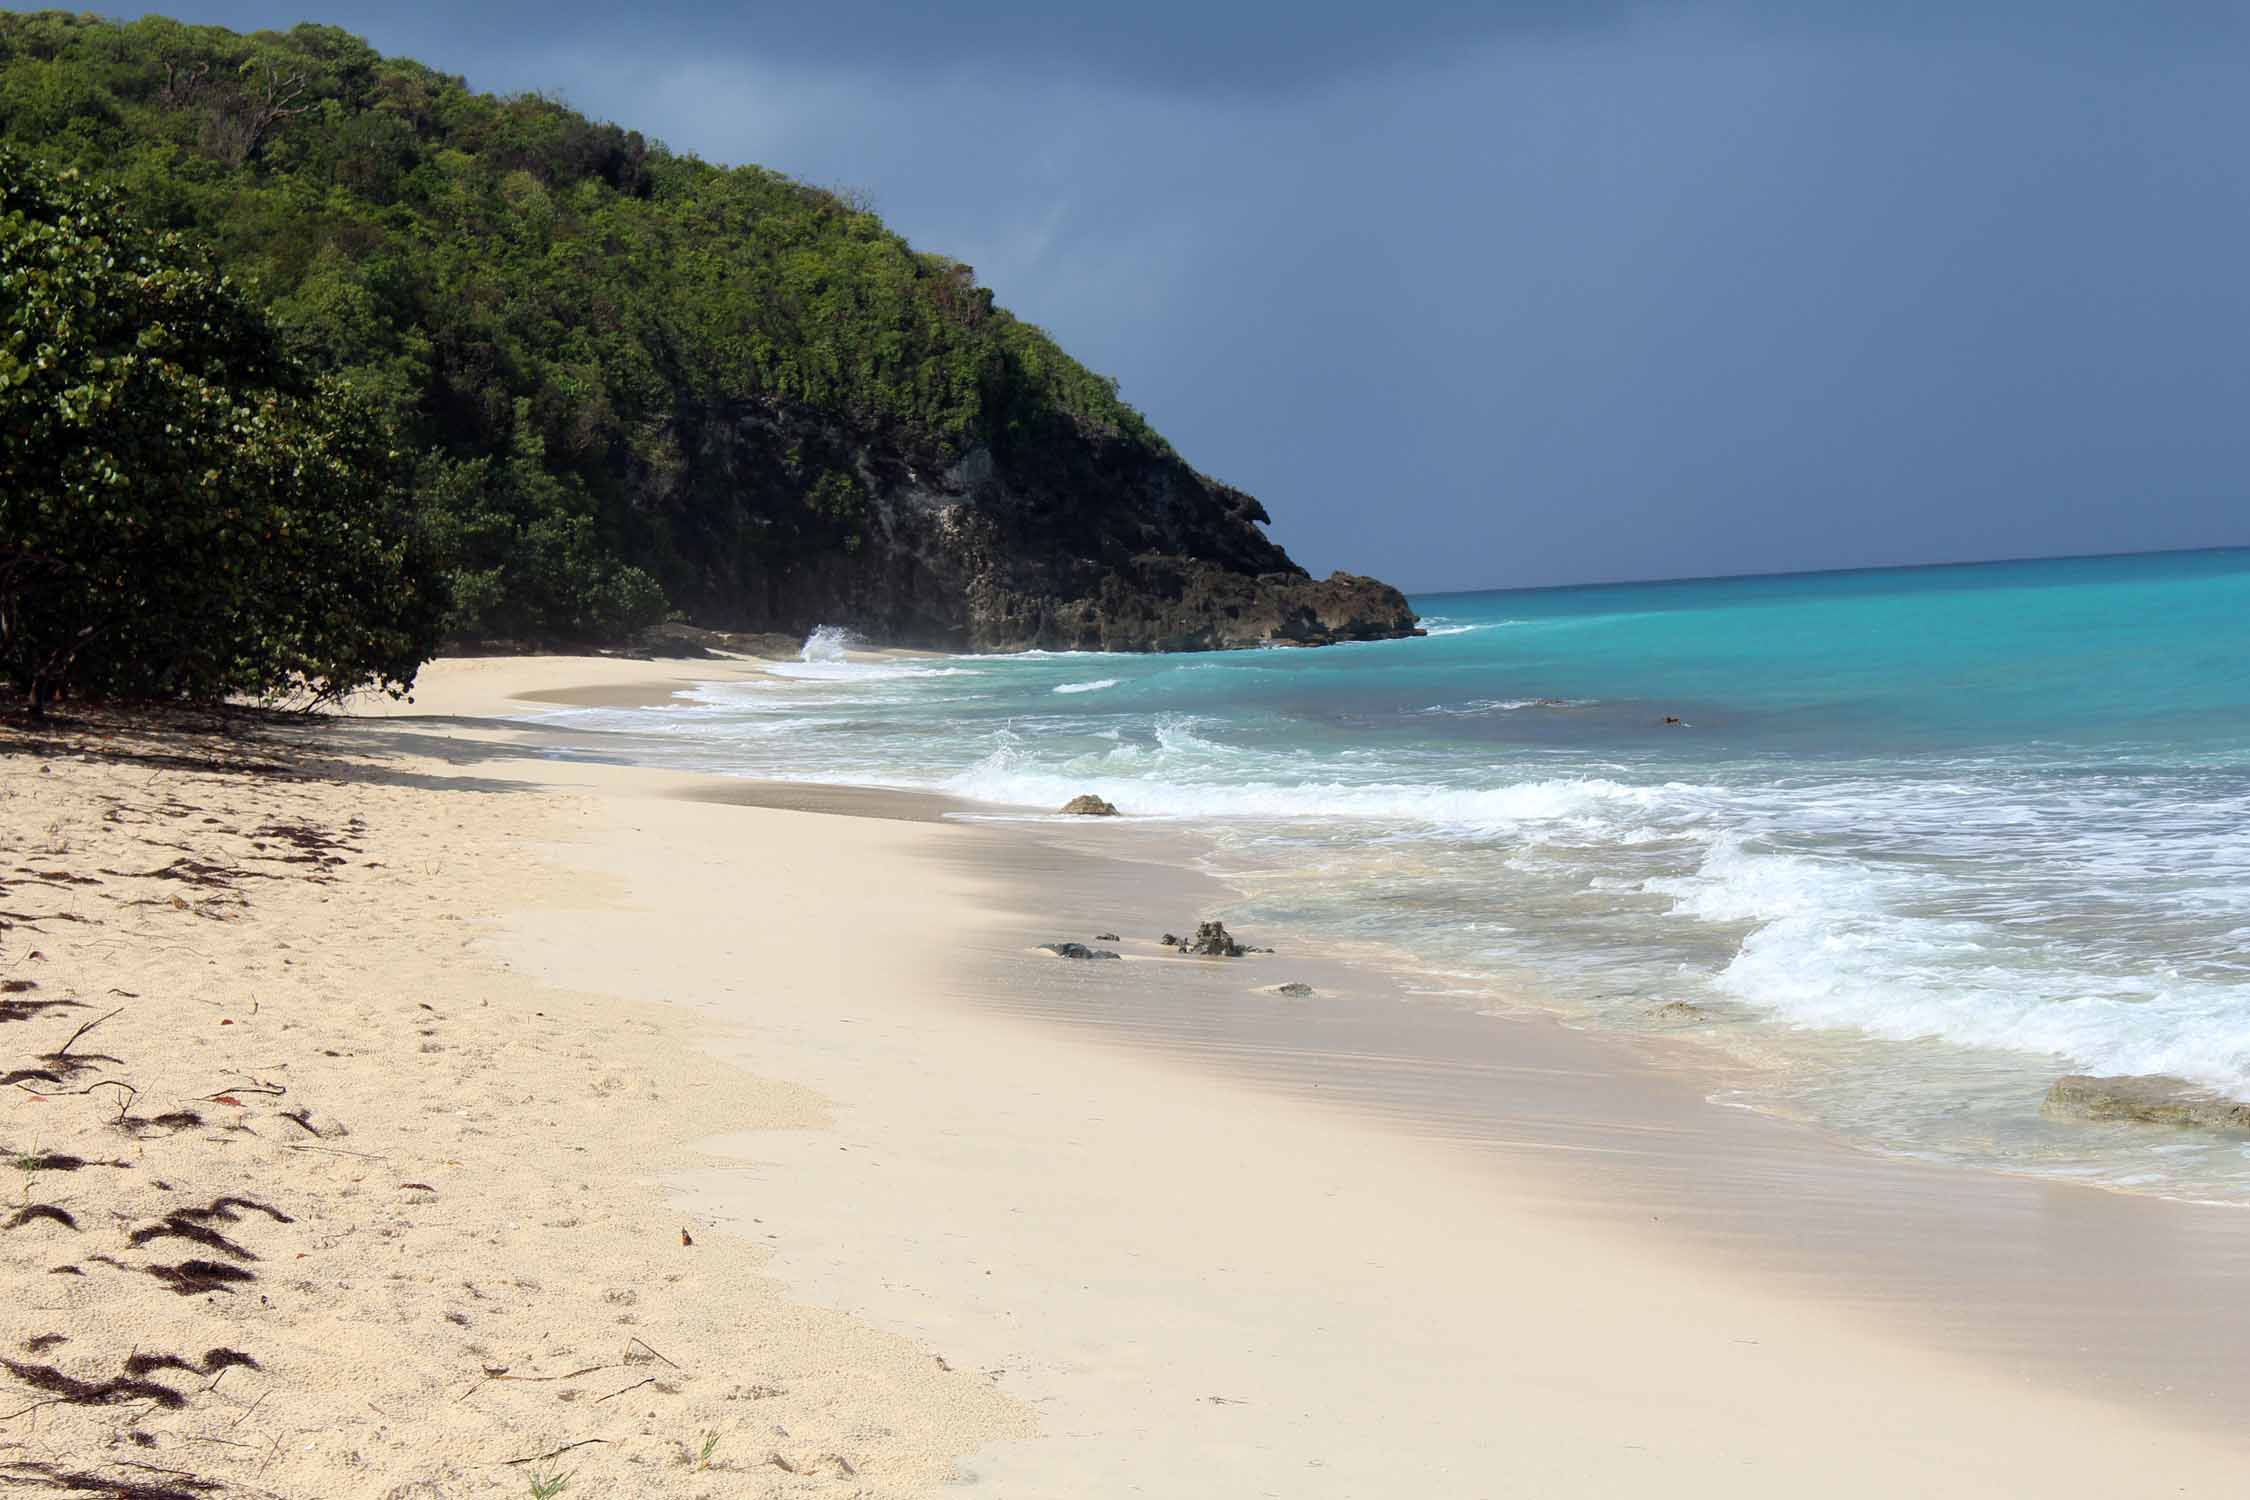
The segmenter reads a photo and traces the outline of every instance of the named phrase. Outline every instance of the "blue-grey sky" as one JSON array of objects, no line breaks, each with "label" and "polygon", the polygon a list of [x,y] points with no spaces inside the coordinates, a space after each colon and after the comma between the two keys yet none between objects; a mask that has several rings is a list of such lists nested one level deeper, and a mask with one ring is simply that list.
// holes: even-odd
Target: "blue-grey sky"
[{"label": "blue-grey sky", "polygon": [[1391,0],[1387,4],[843,0],[708,7],[667,0],[178,0],[182,18],[246,28],[322,19],[497,91],[538,89],[718,162],[757,161],[819,183],[860,189],[910,239],[970,261],[1002,300],[1122,386],[1193,463],[1266,499],[1278,538],[1315,572],[1346,565],[1421,590],[2250,542],[2250,8],[2230,3],[1632,0]]}]

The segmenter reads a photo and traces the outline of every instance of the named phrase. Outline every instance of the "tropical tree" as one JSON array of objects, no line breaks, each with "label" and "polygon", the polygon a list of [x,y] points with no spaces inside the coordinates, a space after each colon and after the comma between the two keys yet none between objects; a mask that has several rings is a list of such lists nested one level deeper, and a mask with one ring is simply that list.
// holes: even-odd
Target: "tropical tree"
[{"label": "tropical tree", "polygon": [[208,701],[239,694],[333,697],[368,686],[402,694],[436,645],[446,603],[428,550],[408,513],[399,463],[379,416],[348,390],[315,377],[288,354],[266,316],[177,236],[142,230],[110,193],[0,147],[0,668],[41,710],[55,694]]}]

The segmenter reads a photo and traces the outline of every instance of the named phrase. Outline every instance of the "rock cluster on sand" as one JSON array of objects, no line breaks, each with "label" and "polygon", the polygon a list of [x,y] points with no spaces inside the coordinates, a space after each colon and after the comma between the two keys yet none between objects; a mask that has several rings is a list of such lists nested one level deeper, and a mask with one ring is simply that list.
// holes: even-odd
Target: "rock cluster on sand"
[{"label": "rock cluster on sand", "polygon": [[1042,950],[1067,959],[1093,960],[1098,959],[1119,959],[1121,954],[1113,950],[1092,948],[1080,943],[1068,941],[1041,945]]},{"label": "rock cluster on sand", "polygon": [[1109,817],[1119,816],[1119,811],[1113,804],[1095,794],[1083,794],[1074,798],[1060,809],[1061,814]]},{"label": "rock cluster on sand", "polygon": [[2250,1132],[2250,1103],[2231,1100],[2194,1086],[2181,1079],[2164,1075],[2089,1076],[2071,1075],[2056,1080],[2045,1097],[2041,1112],[2052,1118]]},{"label": "rock cluster on sand", "polygon": [[1309,984],[1299,981],[1284,982],[1276,988],[1278,994],[1294,997],[1309,997],[1315,994],[1314,988]]},{"label": "rock cluster on sand", "polygon": [[1164,946],[1175,948],[1179,952],[1203,956],[1238,957],[1249,951],[1231,936],[1219,920],[1200,922],[1193,938],[1183,939],[1171,933],[1164,934],[1162,941]]}]

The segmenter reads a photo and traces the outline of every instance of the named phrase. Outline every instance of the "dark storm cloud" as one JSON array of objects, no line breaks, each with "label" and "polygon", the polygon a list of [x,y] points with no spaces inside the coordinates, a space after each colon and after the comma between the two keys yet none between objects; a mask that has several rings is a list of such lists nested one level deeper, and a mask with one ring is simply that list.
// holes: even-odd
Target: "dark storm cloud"
[{"label": "dark storm cloud", "polygon": [[[974,4],[929,5],[890,0],[827,0],[823,3],[651,4],[623,6],[592,0],[505,0],[456,6],[347,0],[321,9],[316,18],[353,29],[485,59],[568,37],[608,52],[727,52],[785,64],[845,67],[907,78],[966,67],[987,70],[1001,87],[1035,82],[1058,71],[1080,79],[1115,79],[1170,93],[1216,91],[1236,95],[1307,86],[1407,57],[1499,36],[1572,32],[1621,25],[1637,8],[1626,0],[1431,0],[1396,5],[1220,4],[1167,0],[1130,4],[1044,4],[1029,0],[980,0]],[[223,0],[191,8],[193,18],[243,28],[289,25],[309,13],[265,0]]]},{"label": "dark storm cloud", "polygon": [[1396,64],[1511,39],[1534,41],[1689,22],[1717,33],[1780,38],[1885,39],[1935,45],[1996,40],[2039,52],[2194,47],[2243,36],[2244,6],[2224,0],[2154,0],[2133,6],[2101,0],[1889,0],[1692,0],[1405,0],[1392,4],[1341,4],[1312,0],[1142,0],[1134,4],[982,0],[944,5],[895,0],[698,4],[669,0],[621,6],[610,0],[490,0],[462,5],[416,0],[343,0],[312,10],[274,0],[183,1],[182,15],[246,30],[314,19],[364,32],[392,46],[421,46],[468,59],[450,70],[505,67],[510,55],[568,38],[615,56],[671,51],[718,53],[908,77],[973,66],[1001,87],[1035,83],[1046,76],[1115,81],[1166,93],[1211,92],[1231,97],[1313,86]]}]

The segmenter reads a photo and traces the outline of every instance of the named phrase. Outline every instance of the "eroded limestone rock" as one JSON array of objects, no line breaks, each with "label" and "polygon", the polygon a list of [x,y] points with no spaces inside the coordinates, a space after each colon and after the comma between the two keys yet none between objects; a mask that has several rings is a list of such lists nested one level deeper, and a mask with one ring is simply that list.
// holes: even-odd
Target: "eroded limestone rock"
[{"label": "eroded limestone rock", "polygon": [[2056,1080],[2045,1097],[2041,1111],[2051,1118],[2126,1123],[2250,1133],[2250,1103],[2229,1099],[2168,1075],[2068,1076]]}]

